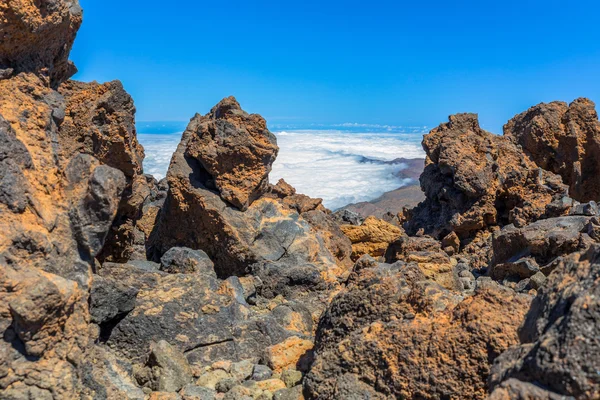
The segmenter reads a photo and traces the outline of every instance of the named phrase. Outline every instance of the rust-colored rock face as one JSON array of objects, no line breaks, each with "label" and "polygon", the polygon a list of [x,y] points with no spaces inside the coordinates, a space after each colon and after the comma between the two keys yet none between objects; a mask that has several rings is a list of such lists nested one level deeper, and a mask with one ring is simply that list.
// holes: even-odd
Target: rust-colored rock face
[{"label": "rust-colored rock face", "polygon": [[521,146],[526,154],[539,166],[544,169],[560,175],[564,183],[569,186],[571,197],[581,202],[596,201],[600,200],[600,182],[597,178],[600,174],[600,124],[594,103],[588,99],[578,98],[569,105],[563,102],[542,103],[531,108],[525,112],[514,117],[504,127],[504,135]]},{"label": "rust-colored rock face", "polygon": [[249,114],[242,110],[235,98],[230,97],[223,100],[218,104],[205,116],[196,116],[188,128],[190,132],[185,155],[199,163],[205,172],[208,187],[213,186],[219,193],[222,199],[244,211],[268,189],[268,174],[277,154],[278,149],[275,136],[268,131],[265,120],[257,114]]},{"label": "rust-colored rock face", "polygon": [[23,72],[41,73],[49,77],[53,86],[57,86],[61,82],[69,78],[77,69],[67,60],[77,31],[82,23],[82,11],[77,0],[68,1],[64,0],[5,0],[0,5],[0,69],[13,69],[14,73]]},{"label": "rust-colored rock face", "polygon": [[364,220],[362,224],[358,226],[352,225],[341,225],[342,230],[352,243],[352,259],[356,260],[365,254],[375,257],[382,257],[390,243],[399,238],[404,233],[402,229],[389,223],[371,216]]},{"label": "rust-colored rock face", "polygon": [[130,181],[137,175],[142,174],[142,163],[144,156],[144,150],[137,140],[135,125],[135,107],[132,98],[124,89],[119,80],[101,84],[95,82],[89,83],[69,81],[60,86],[59,91],[64,97],[66,102],[65,117],[60,126],[59,141],[64,154],[70,154],[83,153],[93,155],[102,163],[121,170]]},{"label": "rust-colored rock face", "polygon": [[461,238],[469,237],[486,227],[511,223],[521,226],[547,214],[547,206],[567,195],[567,188],[562,183],[560,177],[542,169],[526,157],[518,147],[506,138],[493,135],[481,129],[476,114],[459,114],[451,116],[448,123],[443,124],[424,137],[423,146],[427,154],[425,170],[420,179],[422,188],[427,198],[414,210],[408,226],[409,233],[414,233],[421,229],[440,238],[453,231]]},{"label": "rust-colored rock face", "polygon": [[508,348],[518,342],[517,328],[529,305],[530,298],[492,284],[478,290],[474,296],[464,300],[460,297],[427,280],[415,265],[399,263],[363,269],[331,303],[320,324],[315,349],[315,360],[304,384],[311,398],[343,398],[344,393],[360,394],[364,398],[486,398],[486,383],[492,361]]}]

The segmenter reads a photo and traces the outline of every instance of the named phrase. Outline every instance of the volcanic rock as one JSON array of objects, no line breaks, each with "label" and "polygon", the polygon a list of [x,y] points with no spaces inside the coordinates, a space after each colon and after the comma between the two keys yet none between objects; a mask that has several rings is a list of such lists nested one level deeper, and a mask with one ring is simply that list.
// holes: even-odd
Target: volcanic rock
[{"label": "volcanic rock", "polygon": [[68,60],[69,53],[74,41],[76,33],[82,23],[82,11],[77,0],[43,0],[39,1],[29,0],[1,2],[0,7],[0,70],[13,69],[14,73],[31,72],[49,77],[52,85],[55,87],[75,73],[77,68]]},{"label": "volcanic rock", "polygon": [[[506,383],[515,388],[514,379],[543,386],[552,393],[548,398],[555,398],[559,396],[572,396],[577,399],[594,399],[600,397],[600,379],[597,372],[600,368],[600,340],[597,334],[600,324],[600,246],[594,245],[587,250],[564,258],[539,291],[531,306],[519,331],[521,345],[508,350],[497,359],[490,377],[490,388],[495,389],[493,394],[507,390]],[[535,392],[530,385],[526,392],[531,399]]]},{"label": "volcanic rock", "polygon": [[[454,231],[461,239],[474,236],[478,231],[490,226],[511,224],[521,226],[547,215],[547,206],[560,200],[567,195],[567,187],[561,183],[561,177],[540,168],[521,152],[519,147],[506,138],[494,135],[481,129],[476,114],[459,114],[450,116],[449,122],[441,125],[423,137],[423,146],[427,154],[426,167],[420,179],[426,200],[413,210],[406,230],[412,235],[421,229],[436,237],[441,238]],[[553,210],[554,214],[566,213],[569,209],[563,210]]]},{"label": "volcanic rock", "polygon": [[559,174],[569,187],[569,192],[571,197],[581,202],[586,202],[591,200],[600,201],[600,183],[598,179],[600,172],[600,122],[593,102],[585,98],[579,98],[568,105],[562,102],[541,103],[514,117],[504,127],[504,135],[514,142],[520,145],[525,153],[539,166],[545,170]]},{"label": "volcanic rock", "polygon": [[349,282],[348,287],[332,300],[318,328],[315,349],[315,360],[304,382],[309,398],[342,398],[341,396],[359,395],[369,398],[485,398],[487,381],[491,363],[508,347],[517,343],[517,327],[530,303],[529,297],[495,285],[479,289],[475,295],[464,300],[425,278],[416,265],[399,263],[364,269]]},{"label": "volcanic rock", "polygon": [[140,218],[144,201],[150,194],[152,182],[142,175],[143,148],[137,141],[135,126],[135,107],[132,99],[118,80],[104,84],[67,81],[60,86],[59,91],[65,97],[66,106],[58,137],[64,155],[82,153],[95,156],[101,163],[117,169],[124,173],[127,182],[115,221],[99,259],[103,261],[126,261],[131,258],[136,234],[135,223]]},{"label": "volcanic rock", "polygon": [[386,262],[391,263],[398,261],[415,263],[427,278],[435,281],[445,288],[452,290],[459,290],[463,287],[459,284],[458,273],[454,267],[458,264],[452,259],[442,250],[440,242],[430,237],[411,237],[404,235],[397,240],[391,243],[387,249],[385,255]]},{"label": "volcanic rock", "polygon": [[246,114],[233,96],[221,101],[205,116],[196,115],[187,130],[189,139],[186,145],[185,156],[197,162],[206,176],[202,178],[209,187],[217,190],[224,200],[243,211],[268,189],[268,175],[278,150],[275,136],[268,131],[265,120],[257,114]]},{"label": "volcanic rock", "polygon": [[[266,269],[293,267],[316,271],[320,279],[333,283],[348,265],[349,244],[330,216],[316,206],[302,207],[301,213],[312,221],[312,226],[290,202],[286,203],[280,196],[295,196],[294,191],[282,186],[281,194],[273,195],[272,191],[259,198],[263,191],[271,188],[266,183],[266,175],[278,150],[261,117],[244,113],[233,97],[223,100],[204,117],[196,116],[183,134],[182,140],[171,162],[168,173],[169,191],[151,238],[152,252],[158,257],[171,247],[182,246],[205,251],[214,262],[217,275],[222,278],[234,275],[242,276],[260,268],[253,266],[273,263]],[[233,174],[238,169],[244,169],[248,175],[245,183],[235,180],[244,174]],[[208,132],[214,131],[215,140]]]},{"label": "volcanic rock", "polygon": [[340,227],[344,233],[350,240],[352,244],[352,259],[356,260],[366,253],[374,257],[382,257],[390,244],[404,233],[402,229],[377,218],[373,217],[367,217],[360,226],[350,225],[341,225]]}]

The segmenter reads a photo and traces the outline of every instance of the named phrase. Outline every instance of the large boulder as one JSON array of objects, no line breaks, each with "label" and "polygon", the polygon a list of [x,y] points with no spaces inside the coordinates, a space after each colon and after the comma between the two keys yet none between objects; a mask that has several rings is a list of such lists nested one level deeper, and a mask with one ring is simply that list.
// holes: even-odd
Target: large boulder
[{"label": "large boulder", "polygon": [[77,398],[82,389],[81,368],[87,350],[92,346],[95,336],[90,324],[88,300],[93,261],[101,249],[116,213],[125,184],[125,177],[121,171],[100,163],[97,159],[85,154],[71,154],[69,158],[63,157],[57,142],[58,126],[64,114],[64,100],[36,74],[22,73],[14,77],[0,81],[0,196],[0,317],[3,338],[0,342],[0,390],[6,398]]},{"label": "large boulder", "polygon": [[356,260],[366,253],[374,257],[383,257],[389,244],[404,234],[404,231],[400,228],[380,219],[370,216],[365,219],[360,225],[345,224],[340,226],[345,235],[349,238],[352,244],[352,259]]},{"label": "large boulder", "polygon": [[75,66],[67,60],[77,32],[82,22],[82,11],[77,0],[11,0],[0,3],[0,70],[10,69],[15,72],[29,72],[40,73],[49,77],[53,86],[57,86],[61,82],[67,79],[76,72]]},{"label": "large boulder", "polygon": [[[586,251],[574,254],[562,260],[541,289],[534,300],[522,326],[519,330],[520,346],[509,349],[496,360],[490,379],[490,387],[493,391],[493,398],[500,398],[501,393],[519,386],[528,388],[521,390],[530,396],[525,398],[539,398],[531,394],[537,386],[542,386],[548,391],[547,398],[565,398],[559,396],[572,396],[577,399],[596,399],[600,397],[600,379],[598,375],[600,368],[600,339],[597,333],[600,327],[600,247],[596,244]],[[527,386],[523,383],[535,384]]]},{"label": "large boulder", "polygon": [[504,127],[504,135],[521,146],[523,150],[537,165],[546,170],[559,174],[570,189],[570,196],[579,201],[583,202],[600,200],[600,182],[598,178],[600,171],[600,122],[593,102],[585,98],[579,98],[568,105],[562,102],[541,103],[514,117]]},{"label": "large boulder", "polygon": [[202,169],[203,179],[207,187],[218,191],[222,199],[243,211],[255,200],[268,190],[268,176],[278,151],[276,137],[266,128],[266,122],[259,114],[249,114],[243,111],[234,97],[229,97],[224,99],[205,116],[196,115],[186,130],[189,136],[184,155],[198,163]]},{"label": "large boulder", "polygon": [[486,394],[486,383],[492,361],[510,346],[517,343],[517,328],[529,305],[531,298],[493,284],[480,288],[475,295],[464,300],[427,279],[415,265],[399,262],[391,265],[381,264],[373,268],[364,268],[351,278],[348,287],[334,298],[319,325],[315,348],[315,360],[305,380],[305,388],[310,398],[328,399],[339,398],[344,393],[350,393],[358,398],[484,398]]},{"label": "large boulder", "polygon": [[[205,251],[214,262],[217,275],[222,278],[234,275],[242,276],[250,273],[255,264],[271,263],[278,266],[309,267],[327,280],[340,274],[348,255],[348,250],[335,250],[343,247],[335,238],[342,240],[343,234],[334,232],[337,226],[326,222],[333,217],[326,214],[319,202],[303,202],[301,207],[297,197],[285,200],[295,195],[293,189],[274,195],[265,178],[277,151],[274,137],[266,130],[263,118],[246,114],[232,97],[222,101],[205,116],[195,116],[185,131],[170,164],[168,175],[169,190],[150,241],[154,255],[158,258],[172,247],[182,246]],[[311,215],[312,226],[302,215]]]},{"label": "large boulder", "polygon": [[442,124],[423,137],[423,146],[427,154],[426,167],[419,181],[427,199],[414,209],[407,227],[410,235],[422,230],[440,239],[453,232],[462,239],[472,237],[479,231],[487,227],[512,223],[518,226],[522,226],[539,218],[567,212],[569,207],[560,208],[559,204],[568,191],[559,176],[541,169],[524,154],[519,147],[506,138],[494,135],[481,129],[476,114],[457,114],[450,117],[448,123]]},{"label": "large boulder", "polygon": [[142,175],[143,169],[144,150],[137,140],[135,125],[135,107],[132,99],[118,80],[102,84],[67,81],[58,88],[65,101],[64,120],[61,122],[58,137],[62,152],[66,155],[81,153],[92,155],[102,163],[124,172],[127,182],[115,221],[102,252],[98,257],[100,260],[117,261],[126,261],[133,256],[136,236],[144,236],[136,227],[136,221],[141,218],[144,200],[151,195],[152,182]]}]

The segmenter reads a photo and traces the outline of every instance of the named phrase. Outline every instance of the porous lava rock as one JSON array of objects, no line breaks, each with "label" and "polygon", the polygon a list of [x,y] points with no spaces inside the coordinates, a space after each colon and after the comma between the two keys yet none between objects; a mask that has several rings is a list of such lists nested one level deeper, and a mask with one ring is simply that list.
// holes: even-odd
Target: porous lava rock
[{"label": "porous lava rock", "polygon": [[405,232],[400,228],[380,219],[371,216],[366,218],[360,225],[345,224],[340,226],[345,235],[349,238],[352,244],[352,259],[356,260],[366,253],[374,257],[383,257],[388,246]]},{"label": "porous lava rock", "polygon": [[268,189],[268,174],[278,152],[276,137],[267,129],[265,120],[257,114],[249,114],[243,111],[234,96],[223,99],[205,116],[196,115],[186,130],[192,130],[186,145],[185,156],[197,162],[205,175],[203,179],[209,188],[217,190],[223,200],[244,211]]},{"label": "porous lava rock", "polygon": [[[600,246],[594,244],[588,250],[573,254],[561,260],[533,301],[530,309],[519,331],[520,345],[509,349],[497,359],[490,377],[490,387],[493,391],[492,398],[501,398],[500,393],[523,383],[516,384],[515,380],[539,386],[550,392],[547,397],[571,396],[576,399],[594,399],[600,397],[600,379],[597,372],[600,368],[600,340],[597,334],[600,324]],[[534,387],[530,386],[523,390],[530,398],[534,398]]]},{"label": "porous lava rock", "polygon": [[578,98],[568,105],[562,102],[541,103],[514,117],[504,127],[504,135],[514,142],[520,145],[525,153],[539,166],[545,170],[559,174],[569,187],[569,192],[571,197],[581,202],[596,201],[600,200],[600,182],[598,178],[600,171],[600,122],[593,102],[585,98]]},{"label": "porous lava rock", "polygon": [[420,179],[422,189],[427,199],[413,210],[407,228],[408,234],[414,234],[421,230],[440,239],[453,231],[462,239],[472,237],[479,231],[491,226],[513,224],[521,226],[545,216],[556,216],[569,211],[558,206],[548,209],[549,205],[559,203],[569,192],[559,176],[540,168],[524,154],[520,148],[505,137],[494,135],[480,128],[476,113],[451,115],[448,123],[442,124],[423,137],[423,147],[427,154],[425,169]]},{"label": "porous lava rock", "polygon": [[0,71],[10,69],[13,73],[30,72],[49,77],[52,85],[56,86],[71,76],[76,72],[76,68],[68,59],[69,53],[74,41],[77,32],[82,22],[82,11],[77,0],[11,0],[0,3]]},{"label": "porous lava rock", "polygon": [[[171,161],[167,177],[169,190],[150,241],[154,254],[159,256],[172,247],[182,246],[205,251],[214,262],[217,275],[222,278],[233,275],[242,276],[248,274],[255,264],[270,264],[280,267],[285,265],[317,271],[320,280],[331,281],[347,267],[348,248],[339,250],[335,238],[345,239],[330,216],[319,207],[320,201],[299,210],[295,200],[284,201],[291,196],[298,196],[293,189],[284,187],[275,195],[267,182],[267,175],[277,151],[274,137],[267,131],[262,117],[245,113],[234,98],[225,98],[204,117],[198,115],[192,119]],[[302,215],[311,215],[312,226]],[[239,180],[242,175],[248,179]]]},{"label": "porous lava rock", "polygon": [[516,294],[511,290],[492,284],[479,288],[474,296],[465,299],[426,279],[416,265],[399,262],[393,264],[380,264],[375,267],[362,269],[352,277],[347,287],[333,299],[318,327],[315,348],[315,360],[303,384],[309,398],[329,399],[351,394],[363,398],[485,398],[487,394],[486,386],[491,364],[505,350],[518,342],[517,328],[529,306],[530,296]]},{"label": "porous lava rock", "polygon": [[66,103],[63,120],[60,125],[58,136],[63,155],[82,153],[92,155],[104,164],[124,172],[127,183],[119,207],[117,215],[102,251],[98,258],[102,261],[126,261],[133,256],[136,237],[140,234],[135,222],[141,218],[143,204],[152,189],[151,182],[143,174],[144,149],[137,140],[135,125],[135,107],[132,99],[118,80],[102,84],[94,82],[86,83],[69,80],[60,86],[59,91]]}]

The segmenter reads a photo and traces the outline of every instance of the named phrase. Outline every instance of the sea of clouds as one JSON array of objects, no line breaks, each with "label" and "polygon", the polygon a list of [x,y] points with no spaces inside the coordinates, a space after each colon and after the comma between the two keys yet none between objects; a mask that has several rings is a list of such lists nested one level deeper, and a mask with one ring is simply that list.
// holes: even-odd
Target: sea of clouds
[{"label": "sea of clouds", "polygon": [[[384,193],[406,185],[410,182],[395,175],[406,166],[400,162],[389,163],[398,158],[424,158],[424,153],[420,145],[423,132],[426,128],[410,128],[357,124],[342,124],[329,127],[311,127],[312,129],[293,129],[278,130],[277,126],[271,128],[277,139],[280,150],[269,178],[273,184],[281,178],[296,188],[298,193],[303,193],[313,197],[322,198],[325,206],[334,210],[351,203],[376,199]],[[145,149],[144,171],[161,180],[166,174],[171,157],[180,140],[183,127],[182,123],[139,123],[138,128],[138,137]]]}]

